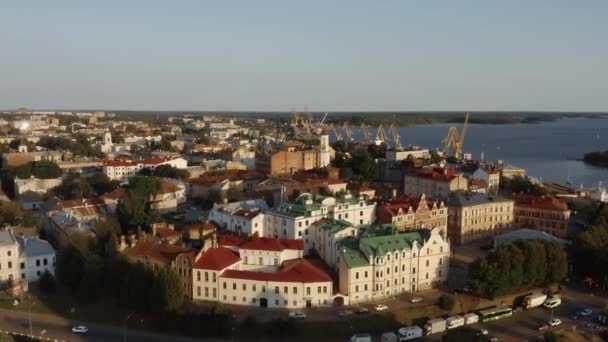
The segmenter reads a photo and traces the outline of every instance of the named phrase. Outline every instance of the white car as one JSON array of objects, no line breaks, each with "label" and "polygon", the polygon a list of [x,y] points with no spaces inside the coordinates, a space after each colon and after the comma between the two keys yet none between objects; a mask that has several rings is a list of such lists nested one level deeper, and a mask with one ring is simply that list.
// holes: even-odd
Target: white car
[{"label": "white car", "polygon": [[388,306],[381,304],[379,304],[374,307],[375,312],[376,311],[379,312],[388,310]]},{"label": "white car", "polygon": [[489,333],[487,329],[483,328],[480,328],[478,329],[480,334],[485,336],[489,334],[487,333]]},{"label": "white car", "polygon": [[555,318],[548,322],[548,323],[551,327],[555,327],[561,325],[562,321],[558,318]]},{"label": "white car", "polygon": [[82,325],[77,325],[79,326],[75,326],[72,328],[72,332],[80,334],[84,334],[88,332],[88,328],[86,326]]},{"label": "white car", "polygon": [[579,315],[584,317],[589,316],[593,313],[592,309],[586,308],[588,309],[585,309],[579,313]]},{"label": "white car", "polygon": [[424,299],[421,297],[413,297],[410,299],[410,303],[419,303],[423,301]]},{"label": "white car", "polygon": [[306,318],[306,314],[301,312],[290,312],[289,314],[289,318],[294,319],[304,319]]}]

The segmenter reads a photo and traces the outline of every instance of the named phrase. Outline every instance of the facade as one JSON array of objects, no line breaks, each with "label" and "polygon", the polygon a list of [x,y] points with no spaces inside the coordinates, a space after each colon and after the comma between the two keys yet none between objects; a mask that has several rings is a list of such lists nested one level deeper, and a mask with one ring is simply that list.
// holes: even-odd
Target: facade
[{"label": "facade", "polygon": [[315,249],[318,254],[326,263],[331,268],[337,271],[339,262],[340,249],[341,243],[345,238],[358,236],[359,229],[355,228],[351,223],[343,220],[328,219],[319,220],[313,224],[315,244]]},{"label": "facade", "polygon": [[566,237],[571,213],[566,203],[562,200],[556,197],[550,196],[534,196],[521,193],[515,197],[515,204],[514,213],[515,223],[518,227],[538,229],[544,232],[552,234],[559,237]]},{"label": "facade", "polygon": [[161,180],[159,191],[155,194],[151,194],[149,199],[150,209],[158,212],[162,214],[176,211],[178,206],[186,201],[186,193],[184,184],[180,181],[166,180]]},{"label": "facade", "polygon": [[409,158],[418,159],[426,159],[430,158],[430,153],[428,149],[413,148],[405,150],[404,149],[398,150],[391,149],[386,151],[386,159],[389,160],[399,161],[404,160]]},{"label": "facade", "polygon": [[53,247],[48,242],[36,237],[19,237],[17,240],[19,244],[19,252],[20,278],[28,282],[33,282],[38,281],[42,274],[47,271],[54,275],[55,273],[56,257],[56,253]]},{"label": "facade", "polygon": [[467,190],[468,182],[462,173],[458,173],[453,169],[449,169],[427,169],[410,173],[404,175],[404,194],[410,194],[417,196],[424,194],[430,198],[440,199],[444,200],[448,198],[450,192],[462,190]]},{"label": "facade", "polygon": [[165,157],[155,157],[144,160],[137,161],[125,160],[105,160],[101,171],[112,180],[126,181],[131,177],[138,173],[142,168],[154,168],[161,165],[169,165],[179,169],[187,169],[187,161],[181,157],[167,156]]},{"label": "facade", "polygon": [[514,201],[512,200],[499,197],[488,197],[487,195],[478,193],[452,193],[448,201],[448,233],[451,242],[458,245],[481,239],[492,237],[509,230],[513,227],[514,219],[513,213]]},{"label": "facade", "polygon": [[500,185],[500,172],[499,170],[489,166],[481,166],[473,173],[471,178],[477,180],[483,180],[487,185],[487,193],[491,195],[497,195]]},{"label": "facade", "polygon": [[11,282],[20,279],[19,244],[11,230],[2,230],[0,233],[0,284],[7,284]]},{"label": "facade", "polygon": [[420,196],[404,195],[392,201],[390,204],[378,206],[377,212],[378,220],[382,223],[389,224],[393,224],[400,230],[404,230],[420,228],[425,228],[432,229],[436,227],[447,231],[448,210],[443,201],[428,199],[424,194]]},{"label": "facade", "polygon": [[318,306],[332,305],[333,291],[332,279],[319,265],[302,258],[303,246],[302,241],[252,238],[252,240],[236,247],[215,246],[204,251],[194,264],[192,276],[194,300],[210,301],[228,304],[291,309]]},{"label": "facade", "polygon": [[215,203],[209,213],[208,220],[213,222],[223,229],[240,234],[266,236],[264,229],[264,212],[269,209],[267,203],[262,199],[251,200],[222,204]]},{"label": "facade", "polygon": [[304,240],[305,254],[312,249],[316,249],[313,224],[325,218],[331,218],[348,222],[358,229],[373,223],[376,219],[375,213],[376,204],[369,202],[363,197],[358,198],[348,194],[341,197],[329,197],[304,193],[298,197],[295,201],[283,203],[276,208],[267,211],[265,215],[266,219],[265,229],[267,236],[273,237]]},{"label": "facade", "polygon": [[397,233],[397,229],[393,226],[392,233],[385,235],[369,235],[359,238],[348,238],[342,244],[339,263],[339,285],[340,293],[348,297],[350,304],[355,303],[375,300],[408,292],[413,292],[433,288],[447,281],[449,267],[450,243],[445,234],[439,229],[428,230],[424,229],[401,233]]}]

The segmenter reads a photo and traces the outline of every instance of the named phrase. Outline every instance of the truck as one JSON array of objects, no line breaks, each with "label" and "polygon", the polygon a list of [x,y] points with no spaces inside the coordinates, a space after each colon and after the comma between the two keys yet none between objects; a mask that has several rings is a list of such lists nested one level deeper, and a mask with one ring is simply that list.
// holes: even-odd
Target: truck
[{"label": "truck", "polygon": [[465,324],[465,320],[463,316],[458,315],[449,317],[446,319],[446,323],[447,329],[453,329],[464,325]]},{"label": "truck", "polygon": [[479,317],[477,314],[473,313],[468,313],[464,315],[463,316],[465,321],[465,325],[469,325],[477,323],[479,321]]},{"label": "truck", "polygon": [[430,320],[425,323],[424,327],[425,335],[429,335],[446,331],[446,320],[441,318],[436,318]]},{"label": "truck", "polygon": [[422,337],[423,335],[423,330],[418,326],[410,326],[408,327],[403,327],[398,330],[398,332],[399,342],[401,342],[411,340]]},{"label": "truck", "polygon": [[547,299],[547,295],[542,293],[535,293],[525,297],[523,300],[522,306],[526,309],[530,309],[541,306],[546,300]]},{"label": "truck", "polygon": [[381,335],[381,342],[398,342],[397,335],[393,332],[386,332]]}]

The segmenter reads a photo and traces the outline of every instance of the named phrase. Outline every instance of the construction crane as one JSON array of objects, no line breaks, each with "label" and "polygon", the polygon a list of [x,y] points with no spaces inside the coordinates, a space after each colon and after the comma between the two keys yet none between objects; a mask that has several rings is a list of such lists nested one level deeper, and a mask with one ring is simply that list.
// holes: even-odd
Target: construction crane
[{"label": "construction crane", "polygon": [[295,128],[297,127],[300,120],[300,117],[298,113],[294,111],[293,113],[293,117],[291,121],[291,127]]},{"label": "construction crane", "polygon": [[375,144],[379,145],[383,143],[384,143],[388,145],[389,141],[389,138],[384,130],[383,126],[384,125],[380,124],[377,131]]},{"label": "construction crane", "polygon": [[393,141],[395,145],[395,150],[403,150],[402,146],[401,145],[401,139],[394,124],[391,124],[389,128],[389,133],[392,137]]},{"label": "construction crane", "polygon": [[447,156],[451,147],[453,147],[453,157],[459,159],[462,152],[462,149],[468,126],[468,122],[470,114],[471,113],[467,113],[465,117],[464,124],[461,132],[459,133],[458,128],[452,125],[449,129],[448,134],[444,140],[442,141],[444,145],[444,152]]},{"label": "construction crane", "polygon": [[326,118],[328,114],[328,112],[326,112],[322,119],[320,123],[321,127],[323,125]]},{"label": "construction crane", "polygon": [[337,141],[341,141],[343,140],[342,136],[337,130],[333,123],[332,123],[329,128],[330,131],[334,131],[333,132],[335,136]]},{"label": "construction crane", "polygon": [[343,124],[344,134],[345,132],[346,137],[347,137],[349,142],[352,142],[353,140],[353,134],[351,129],[348,123],[348,122],[345,121]]},{"label": "construction crane", "polygon": [[363,135],[365,145],[366,144],[370,144],[371,142],[371,135],[369,131],[368,126],[364,123],[362,123],[360,127]]}]

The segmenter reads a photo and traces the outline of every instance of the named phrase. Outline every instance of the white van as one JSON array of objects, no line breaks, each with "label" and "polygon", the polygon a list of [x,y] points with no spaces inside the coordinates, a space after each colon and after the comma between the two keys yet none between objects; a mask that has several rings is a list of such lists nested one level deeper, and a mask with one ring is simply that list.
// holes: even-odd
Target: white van
[{"label": "white van", "polygon": [[371,335],[369,334],[356,334],[352,336],[351,337],[349,341],[350,342],[372,342]]},{"label": "white van", "polygon": [[468,313],[463,316],[465,320],[465,325],[468,325],[477,323],[479,321],[479,317],[477,314],[473,313]]},{"label": "white van", "polygon": [[407,327],[403,327],[399,329],[398,330],[399,342],[402,342],[419,338],[423,336],[423,329],[418,326],[411,326]]},{"label": "white van", "polygon": [[560,305],[561,303],[561,298],[559,297],[553,297],[548,299],[544,302],[543,306],[550,309],[554,308]]},{"label": "white van", "polygon": [[453,329],[464,325],[465,324],[465,320],[463,316],[455,315],[457,316],[448,317],[446,320],[447,329]]},{"label": "white van", "polygon": [[393,332],[386,332],[381,335],[381,342],[398,342],[397,335]]}]

